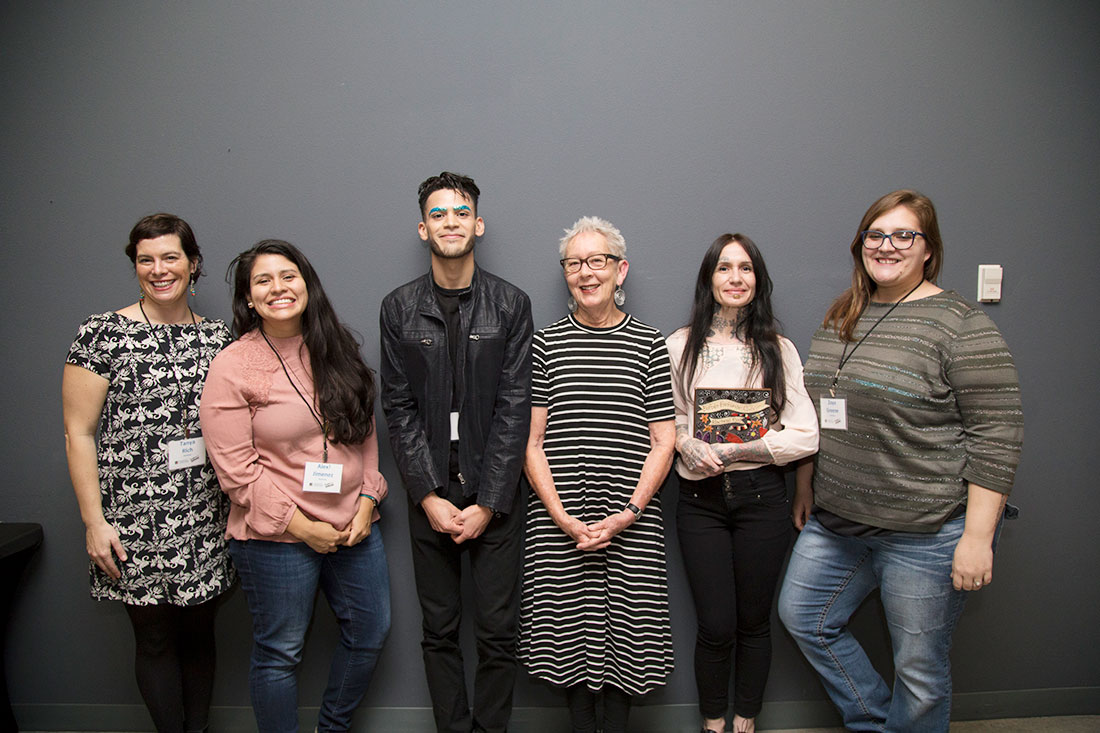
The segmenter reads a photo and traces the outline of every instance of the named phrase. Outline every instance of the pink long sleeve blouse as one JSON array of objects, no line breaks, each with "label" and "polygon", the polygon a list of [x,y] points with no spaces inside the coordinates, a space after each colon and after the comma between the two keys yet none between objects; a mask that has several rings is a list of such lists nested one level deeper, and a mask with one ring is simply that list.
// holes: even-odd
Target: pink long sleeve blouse
[{"label": "pink long sleeve blouse", "polygon": [[[781,336],[779,342],[786,387],[784,408],[780,418],[784,429],[768,431],[760,440],[770,453],[773,464],[782,466],[817,452],[819,438],[816,412],[803,383],[803,367],[797,350],[791,341]],[[677,429],[682,428],[691,434],[694,405],[694,392],[697,387],[732,388],[762,388],[762,377],[759,368],[751,372],[741,357],[744,346],[734,345],[719,348],[719,359],[708,368],[700,364],[690,385],[684,385],[681,377],[683,349],[689,335],[686,327],[676,331],[666,339],[672,367],[672,379]],[[702,480],[706,475],[689,470],[678,456],[674,468],[680,476],[692,480]],[[727,467],[725,471],[758,469],[761,464],[749,462],[736,462]]]},{"label": "pink long sleeve blouse", "polygon": [[[378,470],[377,438],[373,431],[361,445],[328,444],[328,461],[343,465],[340,493],[305,492],[302,487],[306,462],[322,462],[323,438],[320,427],[284,372],[275,354],[258,331],[251,331],[227,347],[211,363],[201,400],[200,420],[207,451],[222,488],[232,500],[226,536],[240,540],[260,539],[283,542],[299,542],[286,530],[296,508],[312,519],[324,521],[341,531],[348,526],[358,509],[361,492],[382,501],[388,493],[387,482]],[[289,338],[270,338],[305,400],[315,400],[310,362],[301,335]]]}]

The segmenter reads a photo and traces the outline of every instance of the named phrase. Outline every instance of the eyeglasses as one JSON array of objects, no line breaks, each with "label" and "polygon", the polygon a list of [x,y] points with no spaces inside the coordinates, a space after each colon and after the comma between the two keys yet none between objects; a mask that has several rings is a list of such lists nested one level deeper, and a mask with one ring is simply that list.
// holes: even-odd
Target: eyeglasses
[{"label": "eyeglasses", "polygon": [[876,250],[880,248],[885,240],[889,240],[895,250],[904,250],[910,248],[918,236],[925,237],[925,233],[909,230],[896,231],[890,234],[875,230],[868,230],[860,233],[863,245],[867,249]]},{"label": "eyeglasses", "polygon": [[599,254],[595,254],[585,258],[564,258],[559,261],[567,274],[573,274],[578,272],[585,263],[592,271],[599,271],[605,269],[610,261],[621,261],[622,257],[608,253],[603,253]]}]

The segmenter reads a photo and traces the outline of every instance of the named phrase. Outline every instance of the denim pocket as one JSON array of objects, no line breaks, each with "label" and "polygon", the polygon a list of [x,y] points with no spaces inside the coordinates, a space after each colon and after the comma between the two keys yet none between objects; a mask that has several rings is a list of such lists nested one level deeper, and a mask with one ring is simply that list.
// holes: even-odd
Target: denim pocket
[{"label": "denim pocket", "polygon": [[759,488],[756,493],[756,499],[763,505],[771,507],[778,507],[785,508],[789,506],[789,499],[787,493],[787,489],[785,483],[780,483],[776,485],[768,485]]},{"label": "denim pocket", "polygon": [[744,472],[730,472],[724,475],[723,486],[726,502],[729,507],[754,505],[767,508],[786,510],[789,503],[786,486],[781,473],[770,467],[766,467]]}]

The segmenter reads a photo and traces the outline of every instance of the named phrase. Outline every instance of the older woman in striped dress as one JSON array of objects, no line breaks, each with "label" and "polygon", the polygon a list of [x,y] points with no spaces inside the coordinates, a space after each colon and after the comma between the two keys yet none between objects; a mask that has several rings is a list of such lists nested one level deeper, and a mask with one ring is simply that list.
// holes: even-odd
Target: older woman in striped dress
[{"label": "older woman in striped dress", "polygon": [[[676,441],[668,354],[661,333],[620,310],[626,298],[622,286],[629,269],[622,235],[609,221],[585,216],[559,242],[571,314],[539,331],[534,338],[532,420],[524,471],[539,501],[530,503],[517,656],[533,676],[566,689],[574,733],[626,731],[631,699],[664,684],[673,667],[660,503],[656,494],[671,465]],[[596,698],[603,694],[602,725],[597,725]]]}]

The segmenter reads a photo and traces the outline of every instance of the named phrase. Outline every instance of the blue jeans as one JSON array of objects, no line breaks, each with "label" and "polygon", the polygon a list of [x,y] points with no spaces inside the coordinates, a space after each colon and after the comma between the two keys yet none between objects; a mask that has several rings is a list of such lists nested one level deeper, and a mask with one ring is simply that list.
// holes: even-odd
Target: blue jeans
[{"label": "blue jeans", "polygon": [[337,619],[340,635],[320,708],[318,731],[349,731],[354,711],[365,694],[390,625],[390,598],[388,568],[381,532],[376,522],[370,535],[357,545],[328,554],[317,553],[304,543],[286,543],[257,540],[230,541],[230,553],[239,573],[252,617],[254,641],[250,669],[250,694],[260,733],[297,732],[298,728],[297,667],[301,659],[305,635],[311,619],[319,585]]},{"label": "blue jeans", "polygon": [[[840,709],[846,729],[860,731],[948,731],[952,687],[949,655],[953,633],[964,604],[965,592],[953,590],[950,574],[954,551],[964,528],[965,517],[946,522],[935,534],[895,533],[866,537],[850,537],[833,533],[811,516],[795,545],[779,598],[780,618],[820,677],[831,700]],[[876,586],[880,593],[892,643],[895,673],[893,691],[880,676],[847,626],[851,616]]]}]

